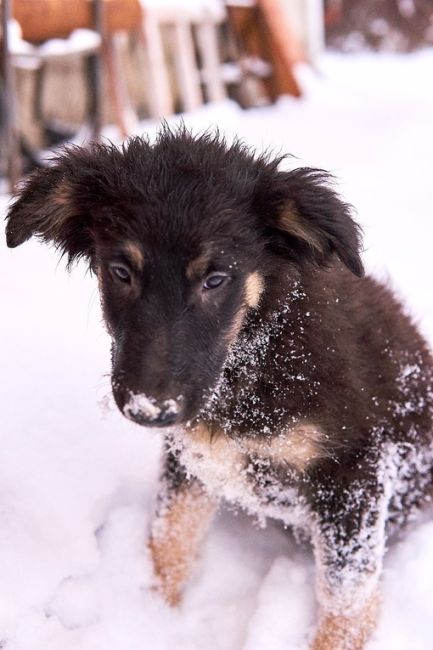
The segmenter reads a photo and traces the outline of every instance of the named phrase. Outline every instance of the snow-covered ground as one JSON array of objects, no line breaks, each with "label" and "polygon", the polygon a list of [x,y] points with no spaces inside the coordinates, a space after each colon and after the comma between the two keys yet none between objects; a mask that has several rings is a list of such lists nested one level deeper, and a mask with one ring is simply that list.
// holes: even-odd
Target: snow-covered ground
[{"label": "snow-covered ground", "polygon": [[[255,528],[245,515],[223,512],[213,526],[196,573],[179,610],[169,610],[150,589],[151,571],[146,538],[157,478],[160,437],[125,420],[103,399],[109,392],[109,342],[102,326],[95,280],[80,266],[68,277],[54,252],[33,242],[13,251],[7,250],[0,235],[0,647],[10,650],[98,650],[109,648],[136,650],[295,650],[306,646],[315,616],[312,557],[307,549],[299,549],[289,535],[272,523],[264,530]],[[409,56],[325,56],[318,72],[302,71],[307,97],[301,101],[284,98],[273,108],[242,112],[232,103],[206,107],[184,119],[198,130],[215,124],[230,137],[236,133],[253,146],[291,152],[300,158],[299,164],[313,164],[333,171],[341,181],[341,191],[357,208],[365,233],[367,267],[393,283],[417,317],[425,333],[433,343],[433,300],[431,243],[433,232],[433,87],[431,83],[433,59],[432,51]],[[433,583],[433,522],[426,522],[413,531],[387,554],[383,586],[384,599],[381,623],[368,650],[432,650]],[[2,213],[7,200],[0,198]]]}]

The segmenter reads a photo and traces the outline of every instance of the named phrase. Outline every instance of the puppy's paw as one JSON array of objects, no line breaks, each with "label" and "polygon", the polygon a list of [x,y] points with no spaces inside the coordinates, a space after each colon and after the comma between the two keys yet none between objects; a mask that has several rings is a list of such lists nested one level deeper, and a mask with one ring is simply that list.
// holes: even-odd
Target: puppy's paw
[{"label": "puppy's paw", "polygon": [[376,592],[372,597],[358,613],[349,616],[328,614],[323,616],[310,650],[364,650],[367,642],[371,636],[373,632],[377,622],[379,606],[379,596]]},{"label": "puppy's paw", "polygon": [[171,580],[163,579],[159,576],[157,576],[155,582],[151,588],[152,592],[158,595],[169,607],[174,608],[178,607],[181,603],[183,594],[181,590],[174,585],[173,585]]}]

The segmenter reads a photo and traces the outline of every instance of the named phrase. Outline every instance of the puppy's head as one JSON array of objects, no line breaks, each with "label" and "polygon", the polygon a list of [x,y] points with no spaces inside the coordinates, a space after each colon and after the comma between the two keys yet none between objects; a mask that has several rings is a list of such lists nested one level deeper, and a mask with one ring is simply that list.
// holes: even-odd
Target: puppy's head
[{"label": "puppy's head", "polygon": [[34,235],[57,246],[68,258],[68,263],[85,256],[98,277],[105,319],[113,341],[112,384],[117,407],[128,417],[141,424],[161,426],[193,419],[207,400],[220,375],[230,347],[239,334],[250,311],[258,309],[267,286],[269,270],[281,263],[302,269],[304,264],[327,265],[337,256],[356,275],[363,274],[359,253],[359,234],[347,208],[329,187],[326,172],[303,168],[288,172],[278,171],[278,160],[254,156],[238,142],[228,148],[222,140],[208,135],[194,137],[184,130],[174,133],[164,130],[153,146],[141,138],[132,139],[123,149],[95,144],[88,149],[70,148],[49,168],[35,172],[21,188],[8,214],[7,245],[15,247]]}]

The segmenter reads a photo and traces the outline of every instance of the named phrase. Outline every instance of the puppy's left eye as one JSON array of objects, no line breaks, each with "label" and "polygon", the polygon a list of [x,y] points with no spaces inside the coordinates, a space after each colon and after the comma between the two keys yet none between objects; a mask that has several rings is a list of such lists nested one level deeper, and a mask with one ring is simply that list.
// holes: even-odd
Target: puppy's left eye
[{"label": "puppy's left eye", "polygon": [[125,266],[121,265],[114,264],[110,266],[110,269],[115,278],[119,280],[123,283],[128,284],[131,282],[131,275],[129,270]]},{"label": "puppy's left eye", "polygon": [[209,290],[218,288],[223,285],[226,280],[227,280],[227,276],[222,274],[213,274],[207,278],[203,285],[203,289]]}]

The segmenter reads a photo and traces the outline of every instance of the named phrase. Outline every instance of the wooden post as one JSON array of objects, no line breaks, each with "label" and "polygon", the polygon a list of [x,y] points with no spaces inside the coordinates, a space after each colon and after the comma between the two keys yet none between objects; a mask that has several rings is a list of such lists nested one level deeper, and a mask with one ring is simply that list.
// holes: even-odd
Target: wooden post
[{"label": "wooden post", "polygon": [[304,0],[302,5],[304,14],[305,25],[306,25],[307,46],[309,61],[314,64],[318,57],[325,50],[325,26],[324,3],[320,0]]},{"label": "wooden post", "polygon": [[228,14],[230,23],[240,45],[241,52],[246,57],[257,57],[271,64],[271,75],[261,77],[269,99],[273,101],[282,94],[290,94],[297,97],[301,96],[302,91],[295,74],[295,64],[305,60],[305,56],[284,10],[282,0],[258,0],[249,4],[237,2],[232,0],[228,6]]},{"label": "wooden post", "polygon": [[149,110],[151,117],[159,119],[171,115],[174,111],[174,106],[163,46],[157,14],[157,9],[150,7],[144,7],[141,27],[139,31],[139,36],[142,44],[143,54],[147,71],[147,86],[148,92]]},{"label": "wooden post", "polygon": [[196,26],[197,40],[202,62],[202,73],[208,101],[221,101],[227,98],[226,89],[221,77],[221,68],[217,30],[217,25],[207,11],[203,20],[198,22]]},{"label": "wooden post", "polygon": [[102,127],[102,45],[104,37],[104,13],[103,0],[92,0],[93,20],[93,27],[100,37],[101,43],[99,51],[86,58],[87,77],[88,111],[92,135],[95,140],[99,139]]},{"label": "wooden post", "polygon": [[122,68],[121,53],[120,46],[118,38],[119,34],[114,33],[105,35],[103,43],[103,53],[107,75],[106,75],[109,91],[113,101],[113,106],[116,117],[116,121],[120,131],[122,138],[126,138],[137,129],[138,125],[137,117],[130,100],[125,74]]},{"label": "wooden post", "polygon": [[21,174],[21,167],[19,138],[16,121],[16,108],[15,83],[10,51],[9,42],[8,26],[11,18],[11,7],[10,0],[4,0],[0,3],[1,13],[2,39],[1,58],[1,90],[3,97],[3,122],[2,127],[4,135],[5,146],[7,162],[7,174],[10,190],[13,190]]},{"label": "wooden post", "polygon": [[305,58],[297,38],[291,26],[285,18],[282,8],[281,0],[258,0],[258,6],[261,13],[264,25],[268,35],[272,62],[274,83],[273,92],[277,97],[279,94],[288,93],[300,98],[302,92],[295,75],[294,66]]},{"label": "wooden post", "polygon": [[180,11],[172,27],[174,51],[174,60],[177,78],[179,85],[179,90],[183,111],[190,111],[195,109],[202,105],[203,101],[199,75],[195,58],[194,44],[191,30],[191,26],[188,20]]}]

